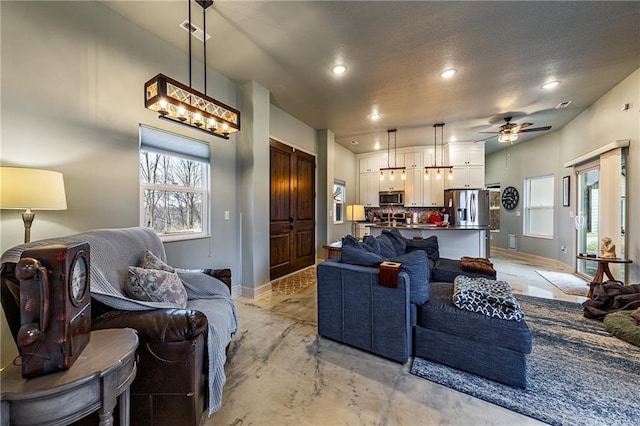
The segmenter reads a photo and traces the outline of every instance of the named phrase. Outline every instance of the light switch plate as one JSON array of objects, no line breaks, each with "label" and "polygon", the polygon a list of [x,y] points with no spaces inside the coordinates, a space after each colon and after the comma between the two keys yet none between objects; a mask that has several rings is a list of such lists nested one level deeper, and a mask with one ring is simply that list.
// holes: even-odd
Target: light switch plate
[{"label": "light switch plate", "polygon": [[225,211],[224,214],[225,221],[226,220],[230,220],[230,213],[229,211]]}]

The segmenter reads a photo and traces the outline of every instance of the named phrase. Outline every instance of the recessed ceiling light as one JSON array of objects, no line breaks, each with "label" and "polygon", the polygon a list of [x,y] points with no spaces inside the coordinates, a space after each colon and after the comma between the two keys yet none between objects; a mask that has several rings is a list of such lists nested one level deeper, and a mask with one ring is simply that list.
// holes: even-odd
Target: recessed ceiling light
[{"label": "recessed ceiling light", "polygon": [[345,65],[341,64],[337,64],[332,67],[332,72],[335,74],[342,74],[346,72],[347,68]]},{"label": "recessed ceiling light", "polygon": [[453,136],[449,138],[449,142],[456,142],[457,140],[455,136]]},{"label": "recessed ceiling light", "polygon": [[374,121],[380,119],[381,117],[382,116],[378,113],[373,113],[369,115],[369,119]]},{"label": "recessed ceiling light", "polygon": [[552,89],[556,87],[560,84],[560,81],[554,81],[546,83],[541,87],[544,89]]},{"label": "recessed ceiling light", "polygon": [[450,69],[443,71],[440,75],[440,77],[445,78],[450,78],[454,76],[455,75],[457,71],[454,69]]},{"label": "recessed ceiling light", "polygon": [[351,143],[353,145],[357,145],[360,143],[356,140],[351,140],[350,144]]},{"label": "recessed ceiling light", "polygon": [[380,145],[379,142],[376,142],[374,146],[375,151],[376,150],[379,150],[380,149]]}]

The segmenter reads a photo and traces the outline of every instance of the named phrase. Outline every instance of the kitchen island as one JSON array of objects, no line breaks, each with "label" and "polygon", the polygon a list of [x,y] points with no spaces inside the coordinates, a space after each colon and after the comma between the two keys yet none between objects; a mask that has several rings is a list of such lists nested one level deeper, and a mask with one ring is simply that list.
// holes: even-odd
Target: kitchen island
[{"label": "kitchen island", "polygon": [[433,235],[437,236],[440,256],[441,257],[453,259],[458,259],[463,256],[487,258],[489,253],[488,246],[490,226],[459,226],[439,227],[429,224],[417,224],[413,225],[401,225],[395,227],[386,225],[370,225],[371,235],[376,236],[381,234],[384,229],[397,228],[403,237],[410,239],[417,237],[427,238]]}]

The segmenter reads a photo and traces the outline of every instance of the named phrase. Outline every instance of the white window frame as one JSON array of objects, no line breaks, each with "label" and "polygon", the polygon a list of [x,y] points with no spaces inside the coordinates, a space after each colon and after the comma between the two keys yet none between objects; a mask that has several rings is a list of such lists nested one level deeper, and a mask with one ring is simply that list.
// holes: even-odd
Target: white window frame
[{"label": "white window frame", "polygon": [[[157,233],[163,242],[197,239],[210,237],[210,211],[209,207],[210,201],[210,168],[209,145],[201,141],[183,136],[142,125],[140,125],[139,166],[139,185],[140,189],[139,198],[139,220],[140,226],[148,226],[145,222],[145,211],[144,194],[145,190],[154,190],[167,193],[174,192],[200,194],[202,198],[201,229],[197,231],[186,230],[162,234]],[[177,159],[194,161],[201,164],[201,187],[190,187],[181,185],[155,184],[142,181],[142,176],[140,168],[143,152],[162,155]]]},{"label": "white window frame", "polygon": [[[337,179],[334,182],[332,195],[333,199],[333,224],[341,224],[345,223],[346,207],[346,187],[345,182]],[[340,187],[342,194],[342,200],[337,202],[335,193],[336,195],[337,188],[335,187]],[[342,220],[336,220],[339,216]],[[337,213],[340,212],[340,214]]]},{"label": "white window frame", "polygon": [[[546,239],[554,239],[554,226],[555,180],[554,176],[552,175],[545,175],[525,178],[524,182],[523,219],[523,235],[527,237]],[[532,216],[547,212],[550,229],[550,233],[541,233],[532,231]],[[546,186],[551,188],[551,193],[543,192],[540,194],[534,194],[536,184],[546,183]],[[543,180],[550,180],[550,182],[540,182]],[[541,194],[546,195],[541,197]],[[532,201],[533,198],[537,201]]]}]

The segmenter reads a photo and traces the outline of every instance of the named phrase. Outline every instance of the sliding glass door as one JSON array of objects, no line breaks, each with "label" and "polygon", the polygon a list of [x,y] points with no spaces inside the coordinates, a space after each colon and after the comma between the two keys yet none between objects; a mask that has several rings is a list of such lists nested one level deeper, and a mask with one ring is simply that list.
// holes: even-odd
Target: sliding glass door
[{"label": "sliding glass door", "polygon": [[[599,164],[592,164],[577,170],[577,211],[575,222],[577,233],[577,253],[582,254],[597,255],[599,245],[598,222],[598,212],[600,176]],[[577,272],[591,279],[594,277],[597,265],[597,262],[578,260],[577,265]]]}]

